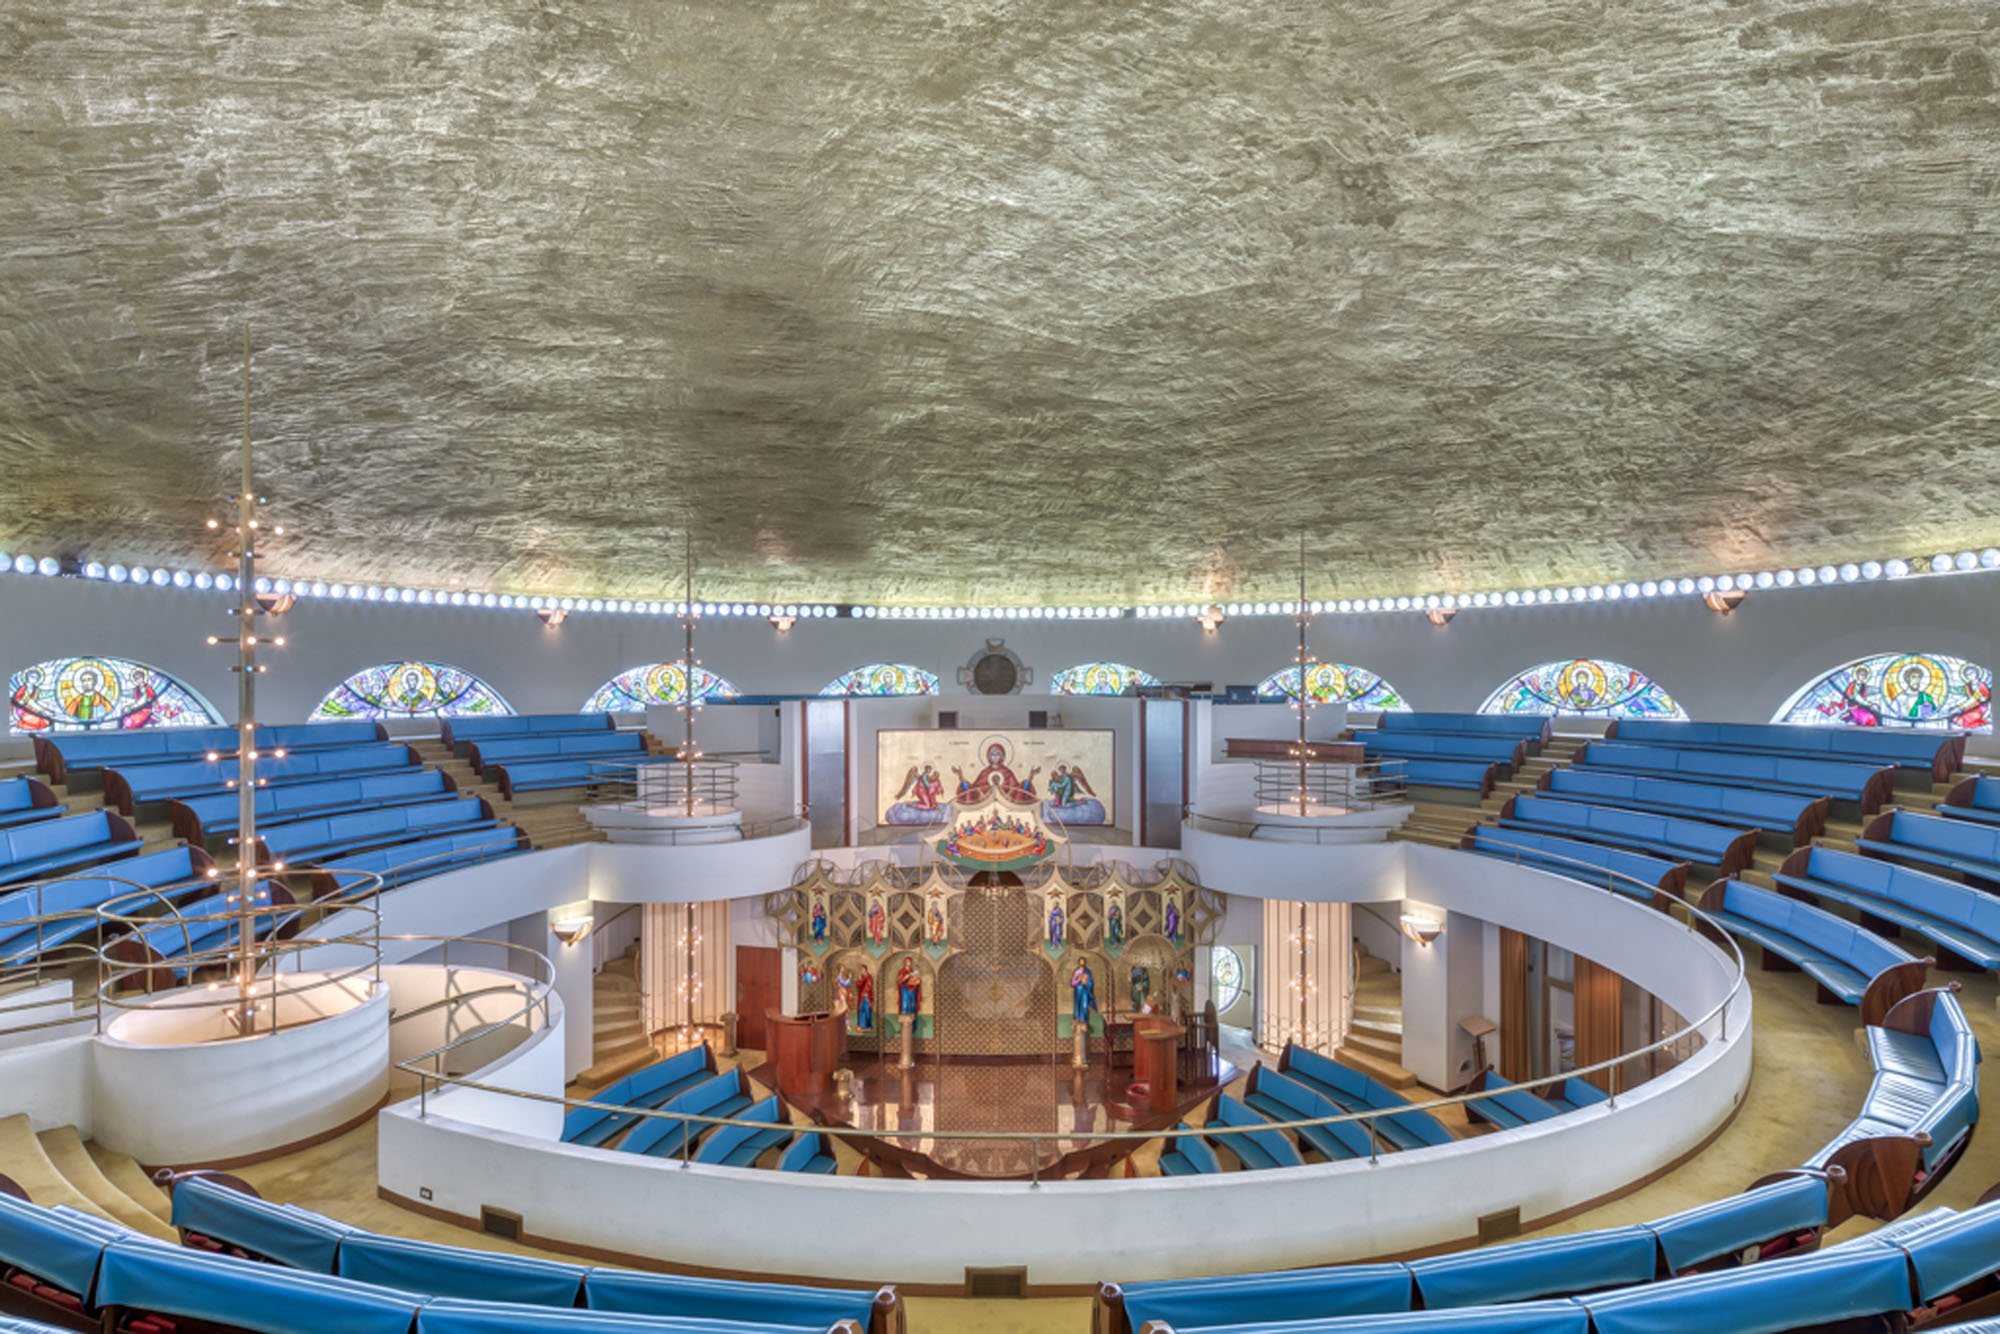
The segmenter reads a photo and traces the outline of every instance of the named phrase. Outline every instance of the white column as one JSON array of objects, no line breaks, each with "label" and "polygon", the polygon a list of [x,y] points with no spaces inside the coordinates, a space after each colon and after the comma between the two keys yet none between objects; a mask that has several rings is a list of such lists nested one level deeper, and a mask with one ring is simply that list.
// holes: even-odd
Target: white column
[{"label": "white column", "polygon": [[1452,913],[1415,901],[1406,901],[1402,910],[1444,923],[1444,931],[1427,946],[1404,936],[1401,949],[1402,1064],[1430,1088],[1449,1091],[1460,1087],[1472,1077],[1473,1042],[1459,1027],[1460,1020],[1482,1014],[1485,1001],[1485,931],[1481,920],[1459,913]]}]

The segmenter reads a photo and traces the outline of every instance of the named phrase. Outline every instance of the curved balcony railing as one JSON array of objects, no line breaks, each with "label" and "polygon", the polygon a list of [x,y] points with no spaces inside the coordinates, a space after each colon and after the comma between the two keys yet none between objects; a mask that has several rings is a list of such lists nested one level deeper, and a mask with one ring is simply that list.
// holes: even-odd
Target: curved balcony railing
[{"label": "curved balcony railing", "polygon": [[1352,763],[1317,760],[1256,759],[1255,800],[1259,812],[1310,814],[1364,810],[1405,802],[1401,761],[1393,760]]}]

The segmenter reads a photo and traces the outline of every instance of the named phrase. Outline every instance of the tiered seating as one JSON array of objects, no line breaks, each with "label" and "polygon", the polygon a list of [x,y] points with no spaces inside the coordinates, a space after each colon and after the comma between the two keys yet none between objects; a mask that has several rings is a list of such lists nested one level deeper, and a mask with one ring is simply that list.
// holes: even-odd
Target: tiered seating
[{"label": "tiered seating", "polygon": [[[1160,1174],[1168,1176],[1217,1174],[1225,1170],[1213,1149],[1198,1133],[1187,1133],[1171,1138],[1159,1157]],[[1184,1121],[1177,1124],[1176,1129],[1186,1132],[1195,1130]]]},{"label": "tiered seating", "polygon": [[371,884],[370,876],[380,876],[384,890],[435,875],[530,850],[526,832],[511,826],[497,826],[426,838],[385,848],[326,859],[313,873],[314,899],[341,896]]},{"label": "tiered seating", "polygon": [[[482,776],[496,782],[503,796],[512,801],[520,793],[591,787],[598,784],[631,782],[636,768],[650,764],[671,764],[680,762],[673,754],[649,754],[641,741],[637,747],[622,742],[614,755],[578,755],[554,759],[527,759],[488,764]],[[640,740],[638,733],[619,733],[619,737]]]},{"label": "tiered seating", "polygon": [[1718,867],[1726,876],[1752,865],[1758,831],[1733,829],[1706,821],[1529,795],[1508,798],[1497,819],[1502,827],[1580,839],[1652,855]]},{"label": "tiered seating", "polygon": [[[44,952],[96,932],[99,923],[95,914],[100,908],[137,915],[147,914],[162,902],[212,890],[214,861],[202,850],[183,846],[124,859],[115,864],[115,875],[77,877],[48,881],[0,897],[0,967],[25,962]],[[64,920],[34,924],[35,919],[66,913]],[[160,890],[158,896],[134,889],[134,883]]]},{"label": "tiered seating", "polygon": [[[1688,864],[1600,845],[1523,830],[1474,825],[1461,839],[1460,848],[1503,860],[1512,861],[1592,883],[1608,883],[1614,890],[1634,897],[1651,899],[1642,887],[1649,884],[1665,895],[1679,897],[1690,869]],[[1614,873],[1610,876],[1593,875],[1593,871]]]},{"label": "tiered seating", "polygon": [[1989,776],[1968,777],[1952,788],[1944,801],[1936,807],[1937,814],[1947,817],[1977,821],[1990,824],[2000,824],[2000,780]]},{"label": "tiered seating", "polygon": [[1874,814],[1893,793],[1896,770],[1890,766],[1708,750],[1681,750],[1662,746],[1592,742],[1579,749],[1572,763],[1578,766],[1658,777],[1673,777],[1807,797],[1824,797],[1857,804],[1864,814]]},{"label": "tiered seating", "polygon": [[[713,1077],[717,1069],[712,1050],[705,1043],[648,1066],[609,1085],[590,1098],[590,1102],[645,1109],[657,1108]],[[636,1114],[576,1108],[566,1114],[561,1138],[563,1142],[592,1146],[603,1146],[641,1118]]]},{"label": "tiered seating", "polygon": [[[153,964],[162,966],[130,972],[121,980],[125,988],[162,989],[190,980],[195,966],[176,962],[195,954],[222,949],[237,939],[240,930],[234,895],[216,894],[179,905],[175,911],[119,935],[106,946],[106,954],[118,963],[134,967]],[[255,917],[256,938],[290,935],[302,912],[285,910],[295,902],[290,891],[269,881],[259,883],[260,910]]]},{"label": "tiered seating", "polygon": [[[69,784],[73,773],[234,751],[239,731],[231,725],[199,728],[156,728],[34,736],[35,766],[55,784]],[[253,734],[253,746],[260,751],[302,751],[344,747],[386,740],[387,732],[380,722],[364,721],[261,726]]]},{"label": "tiered seating", "polygon": [[1475,735],[1505,737],[1525,742],[1530,754],[1537,752],[1553,738],[1553,721],[1545,716],[1413,711],[1406,713],[1383,713],[1376,725],[1382,732]]},{"label": "tiered seating", "polygon": [[1779,887],[1820,901],[1844,904],[1859,911],[1864,927],[1880,923],[1927,937],[1949,955],[1987,969],[2000,969],[2000,899],[1963,883],[1874,858],[1819,847],[1797,850],[1773,877]]},{"label": "tiered seating", "polygon": [[441,800],[360,810],[257,827],[261,862],[335,861],[347,854],[411,841],[420,837],[498,828],[491,805],[479,796],[455,796]]},{"label": "tiered seating", "polygon": [[1538,795],[1561,800],[1630,808],[1714,823],[1740,830],[1767,830],[1783,835],[1791,846],[1804,846],[1825,832],[1828,802],[1825,797],[1806,797],[1717,784],[1664,779],[1592,769],[1554,768],[1542,774]]},{"label": "tiered seating", "polygon": [[1369,760],[1406,759],[1425,759],[1497,765],[1508,772],[1524,764],[1527,751],[1526,742],[1518,738],[1467,733],[1364,732],[1357,735]]},{"label": "tiered seating", "polygon": [[1820,984],[1822,1001],[1861,1006],[1863,1022],[1871,1022],[1921,985],[1924,967],[1898,946],[1830,912],[1737,880],[1718,880],[1703,893],[1697,907],[1734,935],[1757,942],[1765,952],[1765,967],[1795,966]]},{"label": "tiered seating", "polygon": [[714,1128],[693,1158],[695,1162],[738,1167],[753,1167],[764,1154],[791,1139],[793,1131],[784,1119],[779,1099],[774,1094],[756,1102],[737,1115],[740,1121],[759,1123],[754,1125],[731,1124]]},{"label": "tiered seating", "polygon": [[1278,1070],[1325,1098],[1343,1112],[1388,1112],[1365,1123],[1382,1144],[1400,1150],[1455,1143],[1453,1135],[1428,1112],[1411,1108],[1407,1099],[1371,1077],[1322,1054],[1289,1043],[1280,1055]]},{"label": "tiered seating", "polygon": [[777,1165],[778,1170],[808,1174],[836,1174],[837,1162],[830,1137],[817,1131],[798,1134],[779,1159]]},{"label": "tiered seating", "polygon": [[1258,1129],[1269,1125],[1266,1118],[1236,1099],[1227,1095],[1218,1095],[1214,1102],[1209,1125],[1233,1128],[1238,1132],[1210,1137],[1214,1145],[1231,1153],[1246,1170],[1260,1170],[1283,1167],[1302,1166],[1304,1161],[1295,1145],[1283,1133],[1273,1129]]},{"label": "tiered seating", "polygon": [[1404,1263],[1360,1264],[1239,1276],[1100,1285],[1094,1328],[1104,1334],[1129,1334],[1156,1320],[1176,1330],[1210,1330],[1248,1321],[1316,1321],[1426,1309],[1446,1311],[1489,1303],[1523,1301],[1654,1281],[1719,1263],[1730,1264],[1747,1251],[1766,1257],[1816,1248],[1820,1231],[1831,1223],[1829,1184],[1822,1173],[1796,1173],[1779,1177],[1734,1197],[1647,1224],[1516,1242]]},{"label": "tiered seating", "polygon": [[1609,1095],[1588,1080],[1571,1077],[1559,1085],[1545,1086],[1537,1090],[1538,1095],[1547,1101],[1560,1112],[1574,1111],[1608,1101]]},{"label": "tiered seating", "polygon": [[483,774],[493,766],[548,760],[638,758],[646,754],[643,732],[598,731],[591,733],[546,733],[478,740],[469,744],[468,759],[475,771]]},{"label": "tiered seating", "polygon": [[[1289,1122],[1342,1115],[1346,1110],[1310,1087],[1260,1064],[1252,1067],[1243,1099],[1244,1104],[1274,1121]],[[1359,1122],[1334,1122],[1329,1124],[1301,1126],[1292,1133],[1330,1162],[1373,1156],[1374,1142]]]},{"label": "tiered seating", "polygon": [[[237,779],[238,763],[234,760],[192,759],[106,768],[103,777],[105,804],[131,816],[140,804],[211,794],[225,789]],[[339,777],[354,777],[414,767],[419,763],[415,752],[403,744],[372,744],[261,756],[253,763],[259,786],[273,786]]]},{"label": "tiered seating", "polygon": [[0,781],[0,828],[8,828],[58,817],[67,812],[67,806],[56,802],[53,792],[46,784],[33,777],[23,776]]},{"label": "tiered seating", "polygon": [[[253,793],[256,820],[260,828],[286,821],[360,810],[368,810],[451,796],[457,792],[456,782],[447,774],[431,768],[352,778],[305,782],[260,788]],[[175,836],[197,845],[235,833],[239,827],[239,799],[237,791],[229,790],[168,801],[168,808]]]},{"label": "tiered seating", "polygon": [[53,877],[77,869],[136,855],[143,845],[130,823],[115,812],[98,810],[0,830],[0,885]]},{"label": "tiered seating", "polygon": [[474,742],[540,735],[586,734],[616,729],[616,718],[609,714],[497,715],[443,719],[440,731],[441,740],[457,754],[463,755]]},{"label": "tiered seating", "polygon": [[[740,1069],[709,1078],[661,1104],[658,1111],[717,1117],[732,1117],[750,1107],[754,1100]],[[683,1153],[683,1141],[697,1141],[711,1129],[709,1124],[657,1117],[647,1119],[628,1133],[619,1147],[620,1151],[659,1157],[677,1157]]]},{"label": "tiered seating", "polygon": [[1490,1068],[1480,1072],[1471,1085],[1471,1091],[1486,1092],[1486,1096],[1468,1101],[1465,1105],[1468,1116],[1485,1122],[1502,1130],[1515,1129],[1562,1115],[1561,1109],[1529,1090],[1518,1088],[1501,1079]]},{"label": "tiered seating", "polygon": [[1606,736],[1619,741],[1733,753],[1822,758],[1873,765],[1890,765],[1928,775],[1928,781],[1943,782],[1963,761],[1966,739],[1962,733],[1846,727],[1803,727],[1781,724],[1701,723],[1656,720],[1616,720],[1607,726]]},{"label": "tiered seating", "polygon": [[1491,792],[1497,780],[1500,766],[1489,762],[1400,757],[1380,760],[1378,781],[1386,785],[1399,783],[1417,787],[1429,787],[1473,791],[1483,797]]},{"label": "tiered seating", "polygon": [[1882,814],[1867,825],[1857,845],[1868,853],[1944,869],[1985,885],[2000,886],[2000,827],[1897,810]]}]

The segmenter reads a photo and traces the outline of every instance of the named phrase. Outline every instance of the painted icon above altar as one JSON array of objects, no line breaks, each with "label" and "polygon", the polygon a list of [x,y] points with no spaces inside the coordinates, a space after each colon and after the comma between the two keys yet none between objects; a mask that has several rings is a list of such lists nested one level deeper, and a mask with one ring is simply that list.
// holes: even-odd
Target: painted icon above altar
[{"label": "painted icon above altar", "polygon": [[884,825],[907,826],[940,825],[955,822],[954,801],[960,809],[989,795],[1036,807],[1046,824],[1103,826],[1115,824],[1116,748],[1113,731],[1063,728],[1014,731],[885,729],[877,733],[878,822]]},{"label": "painted icon above altar", "polygon": [[[1024,870],[1049,858],[1064,838],[1041,821],[1039,802],[1013,800],[992,789],[984,799],[954,804],[952,825],[933,847],[942,858],[966,870],[976,872],[1010,872]],[[1060,954],[1064,931],[1063,912],[1058,898],[1046,924],[1052,949]]]}]

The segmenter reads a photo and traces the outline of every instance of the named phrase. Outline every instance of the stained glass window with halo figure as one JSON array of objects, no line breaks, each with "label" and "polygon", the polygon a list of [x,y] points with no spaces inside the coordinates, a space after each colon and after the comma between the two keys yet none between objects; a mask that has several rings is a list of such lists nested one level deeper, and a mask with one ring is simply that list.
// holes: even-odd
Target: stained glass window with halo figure
[{"label": "stained glass window with halo figure", "polygon": [[935,674],[910,664],[874,663],[852,669],[831,681],[817,693],[823,697],[878,697],[934,695],[940,692],[940,678]]},{"label": "stained glass window with halo figure", "polygon": [[[1314,704],[1341,703],[1356,711],[1409,712],[1411,708],[1396,688],[1376,673],[1355,665],[1333,662],[1312,663],[1306,674],[1309,700]],[[1297,700],[1300,694],[1301,668],[1293,666],[1272,674],[1259,684],[1256,695],[1263,699]]]},{"label": "stained glass window with halo figure", "polygon": [[1673,698],[1646,674],[1623,664],[1604,659],[1580,658],[1543,663],[1520,673],[1491,693],[1478,711],[1483,714],[1556,715],[1625,719],[1684,720],[1689,716]]},{"label": "stained glass window with halo figure", "polygon": [[[677,661],[646,664],[627,669],[604,683],[591,694],[580,711],[584,713],[642,713],[649,708],[680,705],[688,700],[687,672],[683,663]],[[735,698],[740,692],[728,681],[697,663],[693,666],[696,702]]]},{"label": "stained glass window with halo figure", "polygon": [[1773,722],[1796,725],[1881,727],[1906,729],[1991,731],[1992,669],[1949,654],[1908,652],[1878,654],[1854,660],[1807,683],[1774,715]]},{"label": "stained glass window with halo figure", "polygon": [[359,719],[400,719],[511,715],[516,712],[496,690],[477,675],[450,664],[419,659],[378,664],[353,674],[325,695],[308,719],[313,722]]},{"label": "stained glass window with halo figure", "polygon": [[226,719],[194,690],[166,672],[146,664],[108,655],[48,659],[13,673],[10,679],[10,729],[16,735],[222,725]]},{"label": "stained glass window with halo figure", "polygon": [[1061,695],[1085,695],[1116,696],[1132,693],[1136,687],[1160,685],[1159,679],[1140,669],[1123,663],[1099,661],[1079,664],[1055,673],[1050,682],[1050,693]]}]

